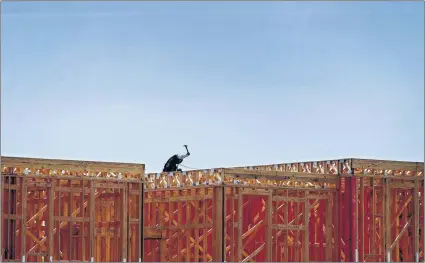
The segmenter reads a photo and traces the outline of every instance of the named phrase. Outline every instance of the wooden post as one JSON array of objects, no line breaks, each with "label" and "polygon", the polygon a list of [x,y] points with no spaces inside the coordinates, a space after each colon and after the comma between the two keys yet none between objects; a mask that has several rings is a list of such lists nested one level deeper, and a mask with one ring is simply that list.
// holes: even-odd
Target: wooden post
[{"label": "wooden post", "polygon": [[[288,228],[289,222],[289,208],[290,202],[289,200],[285,200],[284,203],[284,213],[285,211],[284,219],[284,223],[286,227],[284,237],[284,262],[288,262],[289,254],[289,244],[288,240],[289,234],[289,226]],[[285,193],[286,193],[286,197],[288,197],[288,191],[289,193],[288,189]],[[294,215],[297,217],[298,217],[298,215]],[[277,258],[276,260],[278,260]]]},{"label": "wooden post", "polygon": [[[4,178],[2,174],[2,179],[6,179],[4,181],[5,185],[7,182],[7,193],[5,197],[5,206],[1,212],[2,219],[6,213],[7,215],[11,214],[10,201],[11,195],[10,182],[12,170],[14,168],[9,168],[8,175],[7,173]],[[0,224],[2,229],[3,229],[3,225],[5,222],[5,233],[2,233],[6,236],[5,240],[4,249],[2,245],[1,249],[1,252],[4,253],[4,259],[8,260],[11,259],[10,256],[10,250],[9,252],[10,244],[10,235],[11,237],[10,230],[10,221],[8,218],[4,218],[4,221]],[[0,240],[3,239],[2,237]]]},{"label": "wooden post", "polygon": [[[391,220],[395,218],[395,222],[394,222],[390,225],[395,225],[391,227],[391,231],[395,230],[394,231],[394,236],[397,237],[399,233],[400,220],[398,216],[396,216],[399,208],[398,207],[398,196],[397,189],[394,189],[391,194],[392,194],[393,198],[392,203],[392,211],[391,215],[386,215],[389,216],[390,216]],[[396,242],[395,246],[395,250],[394,252],[396,260],[398,260],[400,257],[400,253],[399,248],[400,250],[399,242]],[[393,248],[390,248],[391,252],[393,251]],[[404,198],[400,198],[404,201]]]},{"label": "wooden post", "polygon": [[[68,215],[67,213],[68,221],[68,243],[67,241],[68,247],[68,256],[69,256],[68,260],[73,260],[73,249],[72,242],[72,227],[74,223],[73,224],[72,217],[73,205],[73,201],[72,196],[73,198],[73,192],[71,191],[69,192],[68,193]],[[69,180],[69,187],[72,188],[72,180]]]},{"label": "wooden post", "polygon": [[48,196],[48,212],[49,216],[48,223],[48,246],[49,262],[53,262],[54,246],[54,237],[53,239],[54,233],[54,196],[55,180],[51,179],[50,184]]},{"label": "wooden post", "polygon": [[355,250],[355,244],[354,242],[356,237],[355,230],[355,225],[354,223],[355,219],[355,215],[353,206],[355,206],[355,192],[353,192],[354,178],[350,173],[350,176],[344,178],[345,183],[344,200],[344,217],[340,217],[346,219],[342,221],[343,226],[344,238],[345,245],[344,248],[345,260],[351,262],[355,262],[353,257]]},{"label": "wooden post", "polygon": [[361,177],[360,180],[360,224],[359,228],[360,236],[359,258],[359,261],[362,262],[364,261],[365,236],[364,233],[365,230],[364,225],[365,221],[364,200],[364,194],[365,196],[364,189],[364,177]]},{"label": "wooden post", "polygon": [[271,262],[272,260],[272,221],[273,205],[272,207],[273,201],[272,203],[273,190],[269,190],[269,192],[267,196],[266,215],[266,258],[266,262]]},{"label": "wooden post", "polygon": [[[159,202],[159,226],[161,235],[161,239],[159,240],[160,250],[159,249],[160,257],[160,262],[166,262],[167,258],[167,254],[169,254],[167,250],[166,241],[166,237],[165,235],[166,231],[164,230],[165,224],[165,203],[163,202]],[[166,192],[162,190],[161,195],[162,199],[163,198]],[[187,249],[185,250],[190,251],[190,243],[188,243]],[[189,209],[190,205],[190,200],[189,202],[188,200],[186,204]]]},{"label": "wooden post", "polygon": [[238,197],[237,210],[238,217],[237,220],[237,250],[236,248],[237,254],[237,261],[240,262],[244,259],[242,257],[243,247],[242,238],[243,230],[242,226],[243,222],[243,201],[242,188],[238,188],[238,194],[237,199]]},{"label": "wooden post", "polygon": [[[298,262],[300,257],[300,251],[298,248],[300,247],[298,246],[299,240],[300,231],[298,228],[295,232],[295,262]],[[295,206],[295,225],[299,226],[299,221],[300,217],[299,216],[300,202],[296,201],[297,202],[293,202]],[[297,196],[298,198],[298,191],[296,191]]]},{"label": "wooden post", "polygon": [[348,186],[350,190],[347,195],[347,199],[346,205],[348,206],[348,210],[350,221],[349,225],[350,229],[346,237],[349,241],[350,246],[346,249],[349,251],[349,257],[350,261],[356,261],[356,254],[358,250],[358,220],[357,215],[358,207],[357,202],[358,204],[358,197],[357,178],[352,174],[346,178],[349,183]]},{"label": "wooden post", "polygon": [[[24,175],[22,178],[22,200],[21,198],[22,206],[22,210],[21,231],[20,229],[21,237],[21,259],[24,263],[27,259],[27,255],[26,257],[27,252],[26,245],[26,233],[27,203],[27,193],[28,195],[27,186],[27,179]],[[1,230],[3,227],[3,223],[2,221],[0,228]],[[0,196],[4,194],[1,190],[0,195]],[[0,246],[1,250],[3,250],[4,249]],[[0,240],[4,237],[2,236],[1,236]],[[2,182],[3,178],[1,178]],[[1,258],[0,261],[1,263]]]},{"label": "wooden post", "polygon": [[[204,237],[203,240],[203,253],[202,260],[203,262],[207,262],[208,260],[207,254],[208,250],[208,245],[207,230],[204,226],[202,233]],[[204,214],[204,218],[206,218],[207,212],[207,204],[208,203],[204,202],[202,208],[202,213]],[[208,191],[208,189],[206,188],[204,188],[204,195],[207,195]]]},{"label": "wooden post", "polygon": [[[235,211],[237,211],[237,209],[235,209],[235,202],[237,198],[236,195],[236,188],[234,187],[229,187],[230,191],[230,198],[231,202],[230,203],[230,212],[231,230],[230,234],[231,244],[233,244],[233,245],[230,246],[230,255],[229,259],[225,258],[226,260],[227,261],[232,262],[236,262],[238,261],[237,254],[237,247],[238,246],[234,245],[236,241],[234,233],[235,233],[235,229],[237,229],[237,223],[234,222],[237,218],[238,215],[236,215],[236,219],[235,218]],[[227,255],[227,250],[225,250],[225,255]],[[227,215],[227,214],[228,213],[224,214]]]},{"label": "wooden post", "polygon": [[[223,262],[223,252],[224,254],[223,245],[224,238],[223,235],[223,231],[222,231],[224,227],[223,222],[224,217],[223,212],[223,196],[224,186],[214,187],[214,227],[214,239],[213,244],[214,242],[214,257],[213,261],[218,262]],[[206,240],[207,236],[204,231],[204,241]]]},{"label": "wooden post", "polygon": [[[85,208],[84,204],[85,200],[84,198],[85,196],[85,182],[84,178],[82,178],[81,183],[81,191],[82,191],[80,195],[80,213],[81,217],[83,220],[81,224],[81,228],[82,256],[82,261],[85,261],[86,259],[86,249],[85,230],[85,212],[84,214]],[[58,227],[56,232],[58,233],[59,227]]]},{"label": "wooden post", "polygon": [[[5,255],[6,259],[15,259],[15,253],[14,249],[15,245],[15,235],[13,234],[16,230],[16,222],[14,218],[12,219],[16,214],[16,209],[15,211],[16,203],[16,188],[11,186],[16,184],[16,178],[14,175],[14,169],[12,166],[9,173],[7,177],[8,188],[7,193],[8,194],[6,203],[7,205],[7,210],[5,213],[10,217],[6,219],[6,234],[7,238],[6,240]],[[0,225],[3,226],[3,221]]]},{"label": "wooden post", "polygon": [[[118,191],[118,195],[113,199],[106,197],[106,205],[105,210],[106,214],[100,214],[98,218],[99,218],[101,222],[110,222],[112,219],[112,210],[114,213],[114,215],[122,221],[122,216],[120,213],[123,209],[121,201],[122,199],[122,189],[112,189],[113,194],[116,195],[116,191]],[[105,244],[106,250],[102,251],[98,248],[102,245],[97,245],[96,257],[100,260],[108,262],[114,260],[114,255],[119,251],[117,251],[121,244],[118,244],[113,247],[111,245],[112,236],[116,233],[116,226],[111,229],[113,232],[108,229],[102,229],[101,231],[105,233],[106,237]],[[108,191],[105,186],[99,191]],[[101,237],[96,239],[98,239],[100,244]],[[122,260],[122,257],[116,256]],[[124,241],[120,240],[122,245],[122,242]],[[121,234],[121,239],[122,239],[122,233]],[[120,230],[122,231],[122,226]],[[103,233],[99,235],[102,236]],[[114,206],[111,205],[114,203]]]},{"label": "wooden post", "polygon": [[[140,244],[139,253],[139,262],[143,262],[144,260],[144,193],[144,184],[142,183],[139,184],[140,189],[139,202],[139,246]],[[178,256],[180,253],[180,251],[178,251]]]},{"label": "wooden post", "polygon": [[[221,262],[227,261],[226,260],[226,249],[227,245],[226,243],[227,227],[226,220],[227,210],[226,187],[223,183],[222,185],[222,212],[221,217],[222,223],[221,240],[222,238],[221,258]],[[205,252],[207,252],[207,245],[205,245]],[[204,241],[208,241],[205,238]],[[233,203],[233,198],[232,201]],[[205,243],[208,244],[207,242]]]},{"label": "wooden post", "polygon": [[332,260],[332,211],[332,204],[330,195],[326,201],[326,205],[325,224],[325,234],[326,248],[325,252],[326,252],[325,256],[325,260],[329,262],[333,261]]},{"label": "wooden post", "polygon": [[309,191],[307,191],[305,192],[304,211],[303,215],[304,217],[304,227],[303,246],[303,261],[305,262],[309,262],[309,250],[310,246],[309,235],[309,221],[310,207],[309,200],[307,197],[309,193]]},{"label": "wooden post", "polygon": [[[199,260],[199,249],[200,251],[199,239],[199,200],[194,200],[195,205],[194,212],[195,210],[193,222],[194,232],[194,258],[193,262],[198,262]],[[193,191],[194,192],[194,196],[197,196],[201,193],[198,191],[199,190],[195,188]]]},{"label": "wooden post", "polygon": [[128,232],[128,214],[128,207],[127,196],[129,191],[127,191],[128,189],[128,183],[124,183],[124,187],[121,191],[121,197],[122,205],[121,203],[122,209],[121,224],[122,230],[121,228],[121,233],[122,239],[121,237],[122,243],[122,261],[126,263],[128,256],[127,250],[128,242],[127,236]]},{"label": "wooden post", "polygon": [[90,198],[89,202],[90,212],[90,234],[89,238],[90,246],[90,261],[94,263],[95,243],[95,231],[94,233],[95,227],[95,194],[94,181],[90,179],[89,187],[90,185]]},{"label": "wooden post", "polygon": [[[186,201],[186,223],[187,227],[186,234],[186,262],[192,262],[190,251],[191,253],[190,244],[191,230],[189,227],[189,226],[192,222],[191,217],[191,206],[190,201]],[[191,193],[191,190],[187,190],[186,195],[186,196],[190,197]],[[163,252],[161,251],[161,253],[165,253]]]},{"label": "wooden post", "polygon": [[[177,204],[178,209],[177,210],[177,216],[179,224],[183,224],[182,223],[183,214],[182,216],[183,210],[183,202],[179,201]],[[182,247],[181,242],[182,244],[182,241],[179,236],[178,238],[177,251],[178,251],[177,256],[177,261],[179,262],[181,261],[180,252]],[[178,192],[179,196],[183,196],[182,191],[179,190]]]},{"label": "wooden post", "polygon": [[[3,228],[4,222],[3,217],[5,213],[5,212],[3,209],[3,202],[4,186],[3,188],[4,181],[4,177],[2,173],[0,175],[0,262],[3,262],[3,254],[4,250],[3,245],[3,237],[4,233],[3,232]],[[4,170],[0,171],[3,172],[3,171]],[[26,249],[25,250],[26,252]]]},{"label": "wooden post", "polygon": [[374,260],[376,257],[376,250],[377,252],[376,245],[376,207],[377,205],[376,194],[374,178],[371,178],[371,182],[372,202],[371,204],[372,208],[372,218],[371,223],[372,221],[372,226],[370,229],[371,247],[371,252],[373,256]]},{"label": "wooden post", "polygon": [[340,247],[341,237],[341,225],[340,221],[342,212],[341,211],[340,201],[342,200],[341,195],[341,177],[338,173],[336,189],[337,191],[334,195],[335,199],[334,200],[334,218],[336,219],[334,223],[335,225],[335,257],[334,261],[336,262],[340,262],[341,260],[341,251]]},{"label": "wooden post", "polygon": [[391,244],[391,213],[390,206],[391,198],[390,185],[389,183],[390,179],[388,178],[384,178],[384,217],[385,222],[384,226],[385,238],[384,244],[385,244],[384,248],[385,258],[387,262],[391,262],[391,252],[390,248]]},{"label": "wooden post", "polygon": [[[58,260],[60,260],[63,258],[63,254],[61,255],[61,233],[61,224],[59,220],[58,220],[56,224],[57,225],[56,236],[56,241],[58,249]],[[63,205],[61,195],[62,197],[62,191],[59,191],[57,194],[57,199],[58,209],[58,213],[57,211],[58,216],[62,216],[62,210],[61,210]]]},{"label": "wooden post", "polygon": [[420,242],[419,229],[419,222],[420,218],[419,217],[420,213],[419,198],[419,182],[420,184],[419,178],[415,178],[413,194],[413,201],[414,205],[413,220],[413,246],[414,258],[415,262],[419,262],[419,246]]},{"label": "wooden post", "polygon": [[353,217],[354,225],[354,240],[352,244],[353,244],[354,250],[354,260],[355,262],[359,262],[359,201],[358,203],[359,197],[359,189],[357,186],[357,177],[353,174],[351,178],[351,181],[353,189],[354,195],[352,198],[352,204],[354,207],[354,213]]},{"label": "wooden post", "polygon": [[[377,207],[378,214],[375,216],[381,216],[381,220],[379,220],[378,226],[379,230],[378,232],[381,237],[381,242],[378,243],[378,254],[383,256],[380,259],[378,255],[378,261],[386,262],[388,257],[388,254],[386,248],[386,241],[387,243],[386,235],[387,231],[386,230],[386,219],[385,215],[387,210],[386,207],[386,203],[385,199],[387,195],[386,194],[386,188],[385,183],[386,179],[381,179],[382,190],[381,192],[377,191],[377,197],[379,192],[381,194],[380,198],[377,198]],[[378,239],[378,234],[377,237]]]}]

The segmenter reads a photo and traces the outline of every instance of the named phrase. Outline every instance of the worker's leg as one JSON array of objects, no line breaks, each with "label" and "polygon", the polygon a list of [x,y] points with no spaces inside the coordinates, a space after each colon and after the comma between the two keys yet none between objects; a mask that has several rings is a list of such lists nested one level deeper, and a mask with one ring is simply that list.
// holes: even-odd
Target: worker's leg
[{"label": "worker's leg", "polygon": [[177,169],[176,165],[172,166],[174,165],[169,165],[171,166],[166,166],[163,171],[164,172],[173,172],[177,171]]}]

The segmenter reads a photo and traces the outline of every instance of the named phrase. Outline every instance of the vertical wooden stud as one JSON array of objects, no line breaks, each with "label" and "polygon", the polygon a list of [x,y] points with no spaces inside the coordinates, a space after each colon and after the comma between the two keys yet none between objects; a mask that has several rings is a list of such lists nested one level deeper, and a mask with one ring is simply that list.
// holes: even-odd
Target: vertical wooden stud
[{"label": "vertical wooden stud", "polygon": [[[420,238],[419,233],[420,217],[419,219],[420,214],[419,195],[419,182],[420,184],[419,178],[415,178],[414,184],[413,197],[414,208],[413,217],[413,246],[414,258],[415,262],[419,262],[419,254]],[[424,231],[424,229],[421,230]]]},{"label": "vertical wooden stud", "polygon": [[332,261],[332,211],[332,204],[330,196],[329,197],[326,201],[325,228],[325,243],[326,241],[325,260],[328,261]]},{"label": "vertical wooden stud", "polygon": [[238,213],[237,224],[237,261],[240,262],[244,259],[242,258],[243,246],[242,240],[243,228],[243,199],[242,188],[238,188],[238,194],[237,199],[238,200],[237,207],[238,210],[237,215]]},{"label": "vertical wooden stud", "polygon": [[272,207],[273,202],[272,198],[273,194],[272,195],[272,190],[269,190],[269,194],[267,196],[266,215],[266,222],[267,220],[266,227],[266,262],[271,262],[272,260],[272,221],[273,205]]},{"label": "vertical wooden stud", "polygon": [[94,181],[92,180],[91,179],[89,184],[90,190],[90,199],[89,203],[90,211],[90,234],[89,238],[90,242],[90,261],[94,263],[95,257],[94,259],[95,253],[95,204],[95,194]]},{"label": "vertical wooden stud", "polygon": [[53,234],[54,228],[54,196],[55,182],[52,178],[50,181],[50,185],[48,195],[48,213],[49,217],[48,226],[48,248],[49,262],[53,262],[54,248],[54,237],[53,239],[54,233]]},{"label": "vertical wooden stud", "polygon": [[304,232],[303,241],[303,261],[305,262],[309,262],[309,251],[310,247],[309,234],[309,221],[310,207],[309,200],[307,197],[309,193],[307,190],[305,194],[306,196],[304,203],[304,214],[303,212],[304,218],[304,229],[303,234]]},{"label": "vertical wooden stud", "polygon": [[[21,231],[21,243],[22,253],[21,258],[22,262],[23,262],[27,261],[27,257],[26,238],[26,234],[27,206],[27,198],[28,194],[27,187],[27,179],[24,175],[24,177],[22,177],[22,210]],[[2,221],[0,228],[1,230],[3,227],[3,223]],[[3,192],[0,192],[0,195],[3,195]],[[1,235],[0,240],[4,237],[2,236]],[[3,178],[1,178],[1,181],[3,181]],[[0,245],[1,250],[3,250],[1,246]],[[1,261],[1,256],[0,258],[0,263]]]}]

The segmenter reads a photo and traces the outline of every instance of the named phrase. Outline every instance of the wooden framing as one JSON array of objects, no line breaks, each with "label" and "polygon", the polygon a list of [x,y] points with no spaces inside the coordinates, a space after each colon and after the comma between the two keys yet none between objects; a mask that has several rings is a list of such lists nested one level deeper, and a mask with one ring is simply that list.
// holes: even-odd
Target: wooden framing
[{"label": "wooden framing", "polygon": [[144,174],[144,164],[128,164],[2,157],[1,199],[2,203],[1,236],[2,257],[4,261],[51,261],[68,260],[108,262],[116,261],[142,262],[224,262],[263,262],[305,262],[309,261],[346,262],[382,262],[390,260],[394,262],[424,262],[424,190],[423,163],[352,159],[187,171],[180,173]]},{"label": "wooden framing", "polygon": [[[424,206],[423,197],[424,180],[423,175],[423,163],[354,159],[325,161],[188,171],[181,173],[173,173],[147,174],[144,179],[147,194],[179,191],[184,194],[189,189],[197,189],[197,194],[190,197],[186,195],[174,198],[163,197],[162,202],[192,203],[192,208],[202,200],[209,200],[212,212],[214,207],[220,207],[221,199],[217,199],[213,196],[205,197],[201,193],[207,189],[223,188],[225,192],[224,234],[219,238],[221,224],[217,216],[211,215],[212,223],[208,228],[213,238],[208,247],[220,248],[224,242],[225,247],[222,254],[214,250],[200,250],[199,253],[208,253],[207,260],[222,261],[221,254],[227,262],[264,261],[284,262],[297,261],[333,261],[352,262],[356,261],[383,262],[387,260],[389,250],[392,262],[415,261],[414,254],[418,254],[417,262],[424,261],[423,236],[424,219],[422,210]],[[167,242],[178,248],[166,251],[175,253],[165,261],[194,261],[196,239],[192,236],[186,244],[173,240]],[[183,234],[206,226],[190,224],[183,220],[178,224]],[[395,218],[400,214],[413,215],[412,219],[403,221]],[[396,214],[390,215],[394,210],[390,205],[395,200],[400,204]],[[178,257],[179,253],[187,252],[186,246],[191,247],[191,253],[186,258]],[[146,251],[158,251],[158,245],[151,247],[145,247]],[[150,257],[144,261],[158,261],[158,258]],[[179,213],[180,209],[176,207],[174,213]],[[169,234],[162,237],[167,241]],[[392,198],[395,194],[401,198]],[[204,236],[200,235],[200,240],[204,240]],[[181,207],[190,206],[182,203]],[[397,248],[400,252],[392,253]],[[162,227],[156,223],[155,227]]]},{"label": "wooden framing", "polygon": [[142,229],[142,218],[139,212],[141,204],[139,196],[143,195],[143,186],[144,164],[128,164],[37,159],[29,158],[1,157],[2,169],[2,197],[3,203],[1,225],[2,234],[1,243],[3,261],[50,261],[138,261],[142,256],[140,235],[137,229]]}]

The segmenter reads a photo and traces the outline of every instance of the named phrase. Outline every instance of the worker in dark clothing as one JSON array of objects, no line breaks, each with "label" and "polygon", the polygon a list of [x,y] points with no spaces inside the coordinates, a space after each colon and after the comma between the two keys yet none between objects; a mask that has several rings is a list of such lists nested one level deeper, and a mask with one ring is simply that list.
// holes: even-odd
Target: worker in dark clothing
[{"label": "worker in dark clothing", "polygon": [[188,150],[187,145],[183,145],[186,149],[187,153],[184,155],[177,155],[179,154],[174,155],[168,159],[164,166],[163,172],[173,172],[177,171],[181,172],[182,170],[177,168],[180,163],[182,163],[183,159],[189,156],[190,154],[190,152]]}]

